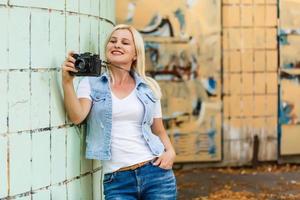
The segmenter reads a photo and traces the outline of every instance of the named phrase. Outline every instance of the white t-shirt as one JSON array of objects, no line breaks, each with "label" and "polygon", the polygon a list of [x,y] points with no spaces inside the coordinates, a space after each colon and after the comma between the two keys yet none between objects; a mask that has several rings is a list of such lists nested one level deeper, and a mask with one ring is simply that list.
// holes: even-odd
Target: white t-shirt
[{"label": "white t-shirt", "polygon": [[[129,95],[122,99],[120,99],[111,92],[112,96],[112,121],[111,144],[111,151],[112,155],[111,160],[107,161],[103,161],[103,169],[104,173],[109,173],[117,170],[120,168],[129,166],[148,160],[152,159],[155,157],[152,153],[142,134],[142,123],[144,112],[144,108],[142,102],[138,99],[135,88]],[[83,78],[79,84],[77,91],[77,98],[87,98],[92,100],[90,96],[91,91],[89,83],[88,78]],[[160,101],[156,101],[153,118],[162,118]]]}]

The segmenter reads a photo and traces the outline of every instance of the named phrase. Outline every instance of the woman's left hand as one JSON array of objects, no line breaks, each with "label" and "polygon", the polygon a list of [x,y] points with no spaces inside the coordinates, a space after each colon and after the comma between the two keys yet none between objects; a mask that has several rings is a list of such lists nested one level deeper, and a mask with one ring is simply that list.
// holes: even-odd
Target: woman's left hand
[{"label": "woman's left hand", "polygon": [[174,150],[168,150],[166,151],[159,157],[157,159],[153,164],[154,165],[167,170],[168,169],[172,169],[173,164],[176,156],[176,154]]}]

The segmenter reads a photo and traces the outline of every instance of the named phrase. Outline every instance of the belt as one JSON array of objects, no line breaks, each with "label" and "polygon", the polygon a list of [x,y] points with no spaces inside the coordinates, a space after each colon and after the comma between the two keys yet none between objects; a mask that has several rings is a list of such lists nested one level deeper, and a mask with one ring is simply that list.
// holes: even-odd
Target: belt
[{"label": "belt", "polygon": [[143,166],[148,163],[152,161],[154,159],[150,159],[152,160],[149,160],[139,163],[126,167],[123,167],[116,171],[118,172],[123,171],[134,170]]}]

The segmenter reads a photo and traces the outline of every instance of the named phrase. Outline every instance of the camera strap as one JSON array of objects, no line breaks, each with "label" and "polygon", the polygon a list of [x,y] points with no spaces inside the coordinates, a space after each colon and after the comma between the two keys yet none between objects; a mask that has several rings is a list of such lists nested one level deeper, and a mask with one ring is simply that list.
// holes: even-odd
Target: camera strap
[{"label": "camera strap", "polygon": [[109,62],[103,61],[102,61],[104,64],[109,65],[113,67],[121,69],[130,73],[130,70],[125,69],[119,66],[114,65]]}]

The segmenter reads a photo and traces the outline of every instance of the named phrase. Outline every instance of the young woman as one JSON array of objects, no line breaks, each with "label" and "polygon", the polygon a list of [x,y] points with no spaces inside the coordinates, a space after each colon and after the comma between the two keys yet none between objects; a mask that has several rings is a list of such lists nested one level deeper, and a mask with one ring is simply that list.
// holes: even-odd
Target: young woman
[{"label": "young woman", "polygon": [[80,83],[76,94],[73,84],[73,77],[69,72],[76,72],[74,65],[75,60],[70,52],[62,67],[62,80],[64,92],[64,101],[68,116],[73,123],[78,124],[87,118],[87,141],[86,158],[102,160],[104,175],[104,189],[105,199],[120,199],[125,200],[129,199],[170,200],[176,199],[176,182],[172,168],[175,157],[175,152],[163,125],[160,101],[161,94],[159,86],[156,81],[145,75],[145,56],[143,39],[136,29],[127,25],[117,25],[113,30],[106,44],[105,56],[109,63],[108,70],[99,77],[85,77]]}]

